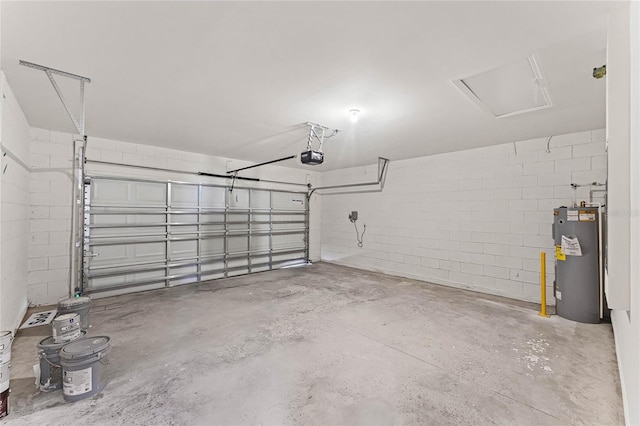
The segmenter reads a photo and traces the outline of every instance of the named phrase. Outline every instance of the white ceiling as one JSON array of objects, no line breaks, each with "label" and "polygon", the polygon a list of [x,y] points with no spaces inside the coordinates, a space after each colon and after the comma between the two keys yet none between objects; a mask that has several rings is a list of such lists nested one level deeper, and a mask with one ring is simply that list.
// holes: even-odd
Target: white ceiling
[{"label": "white ceiling", "polygon": [[[373,163],[379,155],[394,160],[604,127],[605,111],[605,81],[591,78],[592,69],[605,63],[607,12],[616,2],[553,1],[471,2],[93,2],[1,2],[1,65],[32,126],[67,131],[74,129],[43,72],[19,66],[19,58],[92,78],[87,87],[87,135],[260,162],[299,153],[306,147],[307,120],[344,130],[324,144],[326,163],[313,170],[326,170]],[[450,81],[523,59],[534,53],[555,105],[551,108],[506,118],[494,119],[463,95]],[[63,86],[70,99],[78,96],[78,82]],[[361,109],[360,121],[350,124],[348,110]],[[281,165],[296,166],[293,159]]]}]

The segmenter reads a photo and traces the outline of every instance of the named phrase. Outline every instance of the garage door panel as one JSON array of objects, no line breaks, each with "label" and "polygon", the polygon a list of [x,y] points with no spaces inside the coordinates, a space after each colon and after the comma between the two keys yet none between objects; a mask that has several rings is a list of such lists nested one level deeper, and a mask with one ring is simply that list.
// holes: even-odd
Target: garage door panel
[{"label": "garage door panel", "polygon": [[200,221],[199,220],[197,212],[192,213],[194,214],[171,214],[167,215],[169,218],[169,222],[173,224],[176,223],[192,223],[196,224]]},{"label": "garage door panel", "polygon": [[287,222],[289,223],[273,223],[272,227],[274,231],[284,231],[282,232],[291,231],[303,231],[305,228],[305,224],[303,223]]},{"label": "garage door panel", "polygon": [[195,258],[197,255],[197,240],[188,240],[186,241],[172,241],[169,246],[169,259],[174,260],[178,259],[191,258]]},{"label": "garage door panel", "polygon": [[305,195],[279,190],[236,188],[231,191],[222,186],[108,178],[91,178],[91,184],[84,188],[90,196],[85,221],[90,224],[85,240],[84,275],[84,286],[87,291],[120,291],[123,287],[131,289],[180,285],[193,282],[268,270],[305,259],[305,246],[308,214]]},{"label": "garage door panel", "polygon": [[164,237],[167,228],[163,226],[140,226],[136,227],[128,226],[119,226],[116,224],[108,228],[94,228],[92,231],[92,237],[112,237],[110,238],[118,237],[122,239],[131,239],[136,237],[153,236]]},{"label": "garage door panel", "polygon": [[165,243],[141,243],[139,244],[120,244],[98,245],[92,246],[91,249],[93,256],[89,258],[92,267],[127,265],[144,262],[161,261],[165,259]]},{"label": "garage door panel", "polygon": [[172,236],[177,236],[182,238],[186,238],[191,237],[197,238],[198,230],[197,225],[192,226],[188,225],[176,226],[174,225],[170,231]]},{"label": "garage door panel", "polygon": [[157,282],[161,283],[164,281],[165,273],[162,269],[161,271],[152,271],[148,272],[114,276],[94,278],[89,278],[89,290],[101,290],[126,286],[131,284]]},{"label": "garage door panel", "polygon": [[89,258],[92,266],[93,267],[109,266],[122,264],[126,264],[129,257],[128,251],[129,247],[125,245],[107,245],[105,246],[95,246],[91,247],[91,252],[94,256]]},{"label": "garage door panel", "polygon": [[198,203],[198,186],[194,185],[187,185],[171,184],[171,208],[188,207],[197,207]]},{"label": "garage door panel", "polygon": [[248,268],[244,268],[240,269],[230,269],[227,276],[230,277],[245,275],[249,274],[250,273]]},{"label": "garage door panel", "polygon": [[137,205],[166,205],[166,189],[165,185],[153,183],[141,182],[134,182],[131,186],[130,191],[132,195],[131,203]]},{"label": "garage door panel", "polygon": [[252,231],[256,234],[260,235],[265,233],[268,234],[271,228],[270,223],[253,223],[251,227]]},{"label": "garage door panel", "polygon": [[235,188],[229,195],[229,208],[249,208],[249,189],[241,189]]},{"label": "garage door panel", "polygon": [[251,215],[251,219],[254,224],[257,223],[261,223],[259,224],[265,223],[269,224],[272,220],[271,215],[267,214],[263,214],[255,213]]},{"label": "garage door panel", "polygon": [[225,213],[223,212],[213,212],[203,211],[201,214],[202,218],[201,221],[205,223],[212,222],[220,222],[224,223],[226,219]]},{"label": "garage door panel", "polygon": [[170,268],[169,275],[177,278],[172,278],[170,281],[170,285],[173,286],[192,283],[198,280],[197,272],[197,266],[186,266],[180,267]]},{"label": "garage door panel", "polygon": [[224,235],[225,231],[225,226],[223,225],[201,225],[201,230],[203,234],[203,236],[211,237],[215,237],[217,235]]},{"label": "garage door panel", "polygon": [[294,210],[305,211],[306,207],[306,197],[302,194],[298,194],[286,192],[273,191],[272,196],[272,206],[274,209],[289,210]]},{"label": "garage door panel", "polygon": [[268,271],[271,267],[270,263],[271,259],[269,255],[265,255],[263,256],[258,256],[252,257],[251,266],[251,271],[255,272]]},{"label": "garage door panel", "polygon": [[249,264],[249,262],[248,258],[231,258],[233,259],[229,259],[227,264],[229,268],[248,268]]},{"label": "garage door panel", "polygon": [[205,272],[201,272],[201,281],[213,280],[223,278],[225,278],[225,273],[223,272],[218,272],[209,271]]},{"label": "garage door panel", "polygon": [[227,248],[229,253],[248,252],[248,237],[237,237],[228,237],[228,244]]},{"label": "garage door panel", "polygon": [[213,238],[211,239],[206,239],[201,241],[201,255],[213,255],[224,254],[224,238]]},{"label": "garage door panel", "polygon": [[246,222],[249,216],[248,211],[249,210],[243,210],[241,211],[228,211],[227,214],[227,221],[230,222]]},{"label": "garage door panel", "polygon": [[290,235],[272,235],[272,244],[274,249],[285,249],[293,247],[294,248],[299,248],[304,246],[304,240],[305,236],[302,234],[294,234]]},{"label": "garage door panel", "polygon": [[201,271],[203,275],[206,274],[209,276],[216,273],[222,273],[223,276],[224,274],[223,270],[224,272],[225,265],[224,261],[218,261],[214,262],[211,262],[202,264],[201,267]]},{"label": "garage door panel", "polygon": [[116,180],[101,180],[99,184],[90,189],[92,197],[91,202],[94,205],[133,206],[158,206],[166,204],[166,185],[158,183]]},{"label": "garage door panel", "polygon": [[271,198],[270,191],[260,190],[251,190],[251,200],[250,204],[252,208],[259,209],[269,209],[270,207]]},{"label": "garage door panel", "polygon": [[227,224],[227,229],[230,231],[237,231],[239,232],[244,231],[248,231],[250,227],[248,219],[246,215],[244,218],[237,218],[239,217],[230,218],[228,223]]},{"label": "garage door panel", "polygon": [[267,234],[262,236],[252,236],[251,241],[251,250],[255,252],[261,252],[259,251],[269,250],[270,246],[270,238]]},{"label": "garage door panel", "polygon": [[299,251],[299,252],[283,254],[273,255],[273,262],[284,262],[292,264],[296,264],[304,262],[305,251]]},{"label": "garage door panel", "polygon": [[207,208],[226,208],[226,193],[227,189],[218,187],[202,187],[202,197],[201,206]]},{"label": "garage door panel", "polygon": [[133,244],[129,245],[132,249],[132,255],[135,259],[146,260],[148,261],[151,260],[163,259],[165,255],[165,249],[166,245],[162,242],[155,242],[153,243],[147,243]]}]

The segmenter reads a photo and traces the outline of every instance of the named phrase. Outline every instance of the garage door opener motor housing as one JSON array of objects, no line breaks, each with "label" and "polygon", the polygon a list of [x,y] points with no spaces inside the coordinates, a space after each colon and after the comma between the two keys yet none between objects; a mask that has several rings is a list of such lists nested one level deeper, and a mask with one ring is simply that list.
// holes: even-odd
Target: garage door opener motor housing
[{"label": "garage door opener motor housing", "polygon": [[316,165],[322,164],[324,160],[324,154],[322,151],[308,150],[309,151],[302,152],[300,156],[301,161],[303,164]]}]

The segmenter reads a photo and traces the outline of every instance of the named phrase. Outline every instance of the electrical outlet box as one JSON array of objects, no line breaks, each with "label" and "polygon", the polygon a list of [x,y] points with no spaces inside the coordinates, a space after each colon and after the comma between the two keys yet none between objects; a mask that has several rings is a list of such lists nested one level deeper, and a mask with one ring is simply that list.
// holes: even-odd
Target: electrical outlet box
[{"label": "electrical outlet box", "polygon": [[358,212],[356,211],[352,211],[349,215],[348,217],[350,221],[357,221],[358,217]]}]

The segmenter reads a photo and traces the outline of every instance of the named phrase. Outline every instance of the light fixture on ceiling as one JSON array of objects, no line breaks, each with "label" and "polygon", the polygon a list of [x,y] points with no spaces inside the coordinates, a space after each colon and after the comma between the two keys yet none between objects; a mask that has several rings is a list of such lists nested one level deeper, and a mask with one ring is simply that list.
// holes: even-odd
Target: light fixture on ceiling
[{"label": "light fixture on ceiling", "polygon": [[350,117],[350,121],[353,123],[357,122],[360,111],[361,110],[356,109],[352,109],[349,111]]},{"label": "light fixture on ceiling", "polygon": [[546,83],[539,69],[535,56],[531,55],[527,58],[465,78],[452,81],[458,88],[483,110],[496,118],[501,118],[551,107],[552,103]]}]

